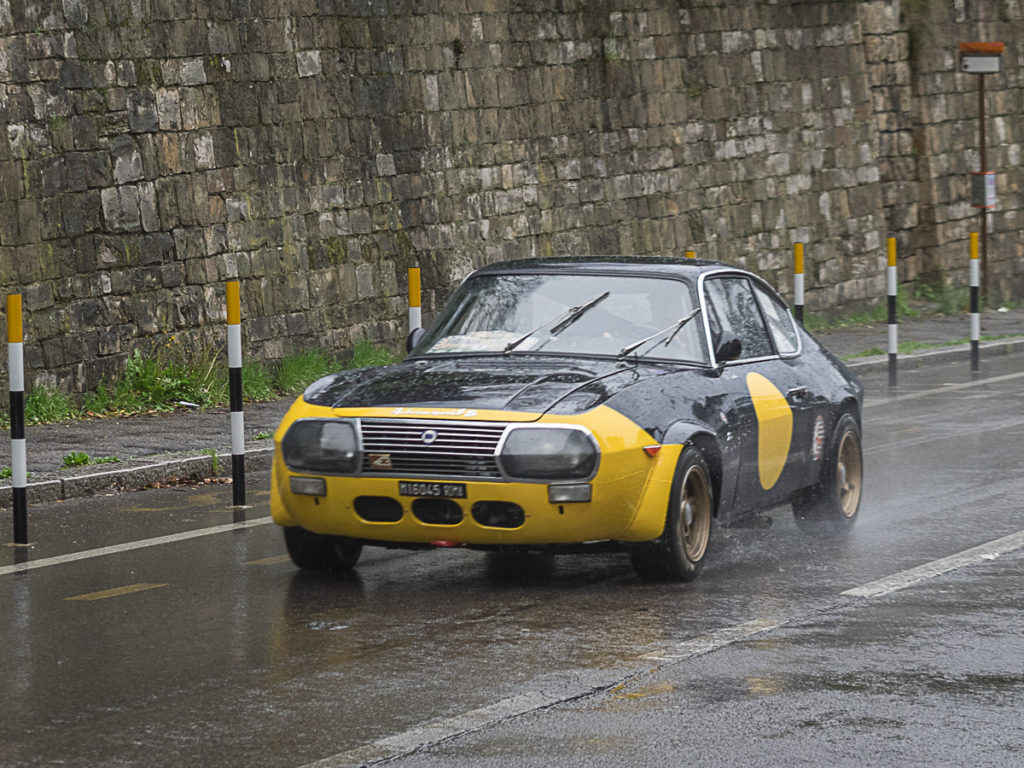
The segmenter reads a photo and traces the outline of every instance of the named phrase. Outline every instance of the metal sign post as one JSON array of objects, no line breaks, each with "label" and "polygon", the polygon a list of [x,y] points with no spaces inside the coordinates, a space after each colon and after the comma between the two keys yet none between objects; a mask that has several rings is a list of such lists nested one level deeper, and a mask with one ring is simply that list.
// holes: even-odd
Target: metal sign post
[{"label": "metal sign post", "polygon": [[987,219],[987,210],[995,205],[995,178],[987,170],[985,116],[985,75],[998,73],[1000,69],[1000,57],[1004,49],[1004,42],[964,42],[959,44],[961,67],[962,72],[978,75],[979,153],[980,170],[972,180],[972,205],[980,210],[981,264],[981,285],[982,303],[988,303]]}]

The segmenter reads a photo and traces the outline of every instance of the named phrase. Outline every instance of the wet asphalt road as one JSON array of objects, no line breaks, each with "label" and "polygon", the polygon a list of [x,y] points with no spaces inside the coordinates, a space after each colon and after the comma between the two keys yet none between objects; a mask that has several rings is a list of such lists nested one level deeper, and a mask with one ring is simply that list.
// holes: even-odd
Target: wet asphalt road
[{"label": "wet asphalt road", "polygon": [[[266,523],[266,476],[253,478],[244,525],[233,526],[230,486],[167,489],[72,501],[32,509],[32,570],[4,573],[15,553],[0,551],[0,765],[179,765],[268,766],[344,765],[393,756],[399,766],[790,764],[1021,765],[1024,761],[1024,551],[1018,548],[878,596],[858,597],[843,592],[1024,530],[1020,445],[1024,423],[1024,358],[1013,356],[986,362],[981,382],[973,386],[963,364],[902,373],[899,400],[886,397],[885,373],[869,378],[864,440],[868,489],[857,528],[843,541],[807,535],[795,527],[786,508],[770,512],[771,527],[718,529],[701,579],[690,585],[641,585],[624,555],[562,557],[515,582],[491,571],[484,555],[465,551],[407,552],[368,551],[353,578],[342,580],[298,574],[286,559],[279,531]],[[156,538],[169,540],[78,560],[45,559]],[[178,541],[174,536],[196,529],[207,534]]]}]

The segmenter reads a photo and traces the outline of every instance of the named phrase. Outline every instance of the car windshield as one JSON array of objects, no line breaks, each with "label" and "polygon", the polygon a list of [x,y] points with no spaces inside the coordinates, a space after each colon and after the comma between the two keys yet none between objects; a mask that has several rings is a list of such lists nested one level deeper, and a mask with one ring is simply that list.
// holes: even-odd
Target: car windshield
[{"label": "car windshield", "polygon": [[[469,278],[447,304],[440,317],[415,350],[416,355],[472,353],[619,355],[622,350],[679,322],[694,309],[690,285],[679,279],[573,273],[569,274],[500,274],[480,275]],[[690,322],[674,335],[670,333],[654,338],[630,353],[649,359],[663,359],[703,363],[706,359],[699,322]]]}]

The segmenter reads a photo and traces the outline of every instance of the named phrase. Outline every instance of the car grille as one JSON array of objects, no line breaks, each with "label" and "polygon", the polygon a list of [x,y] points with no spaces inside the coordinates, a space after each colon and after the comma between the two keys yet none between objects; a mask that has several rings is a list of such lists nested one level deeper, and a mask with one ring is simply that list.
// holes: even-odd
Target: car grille
[{"label": "car grille", "polygon": [[[500,479],[500,473],[495,457],[498,445],[507,425],[503,423],[415,422],[400,420],[376,421],[362,419],[363,475],[384,475],[454,477],[489,479]],[[429,433],[437,433],[432,441],[423,437]]]}]

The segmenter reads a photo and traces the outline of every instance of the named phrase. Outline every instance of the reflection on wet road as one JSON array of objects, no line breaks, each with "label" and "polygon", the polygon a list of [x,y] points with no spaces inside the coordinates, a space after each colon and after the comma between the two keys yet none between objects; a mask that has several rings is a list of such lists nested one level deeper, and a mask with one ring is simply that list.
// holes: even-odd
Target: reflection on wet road
[{"label": "reflection on wet road", "polygon": [[[861,743],[894,760],[904,754],[885,739],[934,754],[922,734],[930,711],[954,741],[984,705],[1003,732],[989,744],[1022,743],[1005,709],[1022,701],[1020,628],[1021,556],[1019,548],[881,596],[866,598],[841,593],[1021,531],[1024,484],[1018,469],[1024,394],[1017,375],[1019,357],[987,364],[986,383],[974,384],[956,367],[901,374],[900,399],[888,399],[882,376],[870,380],[865,423],[867,494],[858,526],[846,540],[804,534],[781,508],[766,516],[772,525],[715,530],[710,558],[699,581],[686,585],[642,585],[624,555],[565,556],[511,581],[479,553],[446,550],[421,553],[371,551],[351,578],[341,580],[298,573],[284,558],[280,532],[266,523],[265,494],[254,494],[247,527],[231,525],[230,488],[172,489],[68,502],[35,513],[33,563],[110,547],[110,551],[13,573],[11,552],[0,554],[0,653],[5,713],[0,724],[0,765],[145,763],[291,766],[356,763],[403,753],[458,736],[399,760],[401,765],[668,764],[686,757],[758,763],[753,739],[769,739],[783,759],[810,764],[827,749],[863,757]],[[970,740],[945,746],[951,756],[970,757]]]}]

